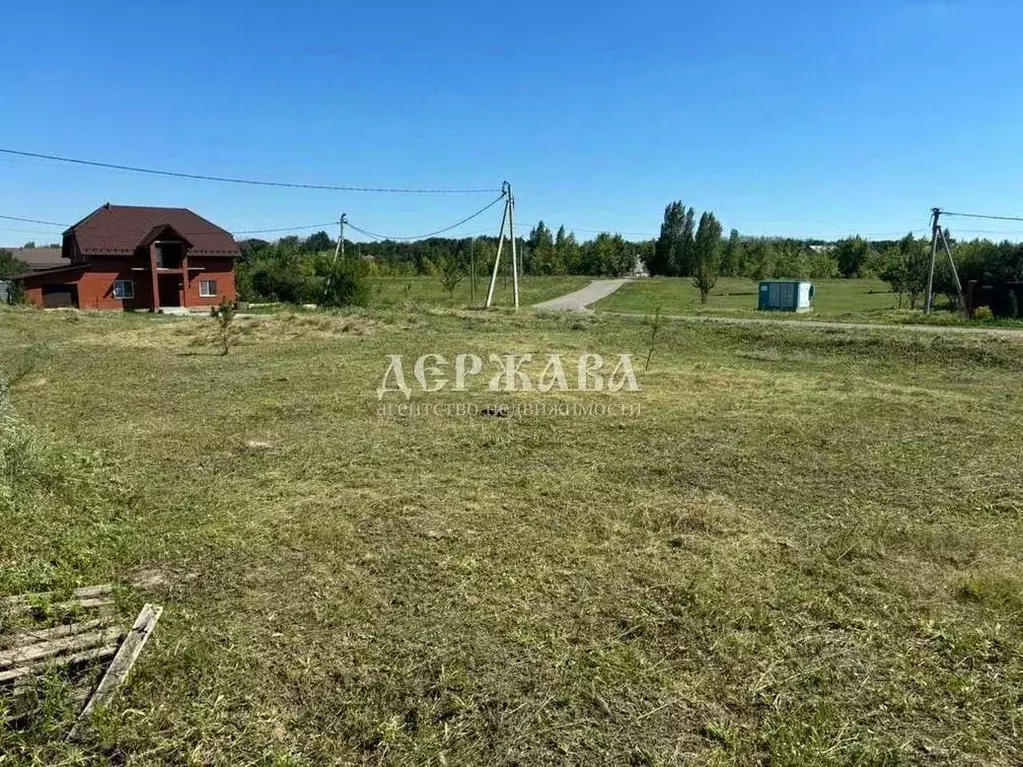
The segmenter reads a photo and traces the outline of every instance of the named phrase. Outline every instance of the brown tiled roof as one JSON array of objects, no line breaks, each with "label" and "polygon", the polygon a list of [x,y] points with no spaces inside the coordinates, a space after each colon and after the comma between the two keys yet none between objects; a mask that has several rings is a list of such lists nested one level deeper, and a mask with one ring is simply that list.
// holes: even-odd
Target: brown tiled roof
[{"label": "brown tiled roof", "polygon": [[66,265],[70,262],[61,256],[61,248],[47,248],[43,247],[31,248],[8,248],[0,247],[0,250],[6,250],[12,253],[15,259],[26,264],[29,271],[38,271]]},{"label": "brown tiled roof", "polygon": [[168,226],[187,240],[192,246],[188,252],[192,255],[210,255],[239,256],[240,251],[231,234],[187,209],[112,205],[106,204],[66,231],[65,235],[74,234],[80,250],[84,255],[131,255],[154,232]]}]

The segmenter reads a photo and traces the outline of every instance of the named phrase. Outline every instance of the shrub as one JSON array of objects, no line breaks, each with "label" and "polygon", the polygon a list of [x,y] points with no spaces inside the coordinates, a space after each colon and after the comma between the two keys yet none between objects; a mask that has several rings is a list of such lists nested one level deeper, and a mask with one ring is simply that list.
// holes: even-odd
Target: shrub
[{"label": "shrub", "polygon": [[224,298],[218,307],[214,307],[211,311],[211,315],[217,323],[217,339],[222,355],[227,356],[234,341],[235,333],[232,324],[236,314],[236,304]]},{"label": "shrub", "polygon": [[267,259],[254,264],[248,281],[254,294],[264,299],[296,304],[305,303],[311,299],[312,287],[309,277],[290,264]]},{"label": "shrub", "polygon": [[322,281],[318,302],[321,306],[335,308],[354,305],[363,306],[368,302],[369,292],[366,279],[367,266],[362,259],[346,257],[335,262],[332,257],[323,256],[317,260],[314,267],[317,278]]},{"label": "shrub", "polygon": [[990,307],[986,306],[979,306],[974,310],[973,317],[975,320],[982,321],[990,321],[994,319],[994,314]]}]

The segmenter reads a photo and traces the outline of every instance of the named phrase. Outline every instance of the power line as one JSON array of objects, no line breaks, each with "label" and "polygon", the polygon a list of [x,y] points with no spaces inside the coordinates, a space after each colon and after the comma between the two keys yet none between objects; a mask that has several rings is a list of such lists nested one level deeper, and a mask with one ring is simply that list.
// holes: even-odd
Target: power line
[{"label": "power line", "polygon": [[502,191],[502,194],[482,208],[451,225],[435,231],[415,236],[403,236],[401,237],[384,235],[361,228],[349,223],[350,228],[365,235],[373,238],[382,240],[405,241],[424,239],[440,235],[459,227],[478,217],[501,201],[505,199],[505,195]]},{"label": "power line", "polygon": [[333,191],[405,194],[480,194],[498,191],[494,189],[426,189],[348,186],[284,182],[246,179],[170,171],[109,163],[1,148],[0,153],[17,156],[95,167],[168,177],[267,187]]},{"label": "power line", "polygon": [[952,216],[968,218],[1023,222],[1023,217],[1001,216],[980,214],[960,213],[952,212],[941,210],[939,215],[946,216]]},{"label": "power line", "polygon": [[55,233],[51,231],[36,230],[32,229],[10,228],[0,228],[0,231],[7,232],[13,232],[53,236]]},{"label": "power line", "polygon": [[67,225],[59,223],[28,218],[3,215],[0,215],[0,219],[30,223],[60,227],[64,227]]},{"label": "power line", "polygon": [[325,227],[332,227],[338,225],[338,220],[333,221],[299,226],[264,229],[242,230],[232,232],[233,235],[250,234],[258,234],[297,231],[316,229],[321,229]]}]

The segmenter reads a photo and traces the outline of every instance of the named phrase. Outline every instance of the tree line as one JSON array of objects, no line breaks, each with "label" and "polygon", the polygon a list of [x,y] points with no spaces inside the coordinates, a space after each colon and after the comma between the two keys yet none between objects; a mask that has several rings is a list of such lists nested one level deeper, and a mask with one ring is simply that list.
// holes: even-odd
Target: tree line
[{"label": "tree line", "polygon": [[[920,308],[925,298],[931,253],[930,240],[908,234],[900,240],[872,241],[856,235],[836,241],[774,237],[748,237],[731,228],[727,237],[713,210],[699,214],[679,200],[666,205],[658,238],[629,241],[620,234],[605,231],[582,243],[563,224],[554,231],[542,220],[516,243],[524,275],[581,275],[597,277],[627,276],[640,265],[651,275],[690,279],[706,302],[719,277],[739,277],[756,281],[767,279],[810,279],[873,277],[887,282],[901,307]],[[416,241],[345,242],[346,259],[333,260],[337,242],[323,230],[305,238],[290,235],[273,242],[255,239],[240,240],[242,255],[237,272],[239,295],[245,300],[265,299],[293,303],[360,303],[366,296],[365,277],[436,275],[450,291],[474,266],[477,276],[490,274],[497,251],[497,237],[430,238]],[[963,286],[972,280],[997,287],[1023,282],[1023,244],[982,240],[956,241],[946,229]],[[934,280],[935,293],[954,298],[957,290],[947,259],[939,257]],[[0,249],[0,279],[23,272],[29,268],[9,251]],[[1021,307],[1009,307],[1003,311],[1018,315]],[[510,257],[502,258],[503,269],[510,269]]]}]

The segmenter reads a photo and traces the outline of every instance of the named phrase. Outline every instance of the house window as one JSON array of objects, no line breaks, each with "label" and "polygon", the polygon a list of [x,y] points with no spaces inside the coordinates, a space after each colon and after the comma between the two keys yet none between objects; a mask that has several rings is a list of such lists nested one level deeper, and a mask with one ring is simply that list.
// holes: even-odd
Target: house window
[{"label": "house window", "polygon": [[200,297],[217,297],[217,284],[215,280],[200,280]]},{"label": "house window", "polygon": [[114,298],[119,299],[134,299],[134,284],[132,280],[115,280],[113,294]]}]

